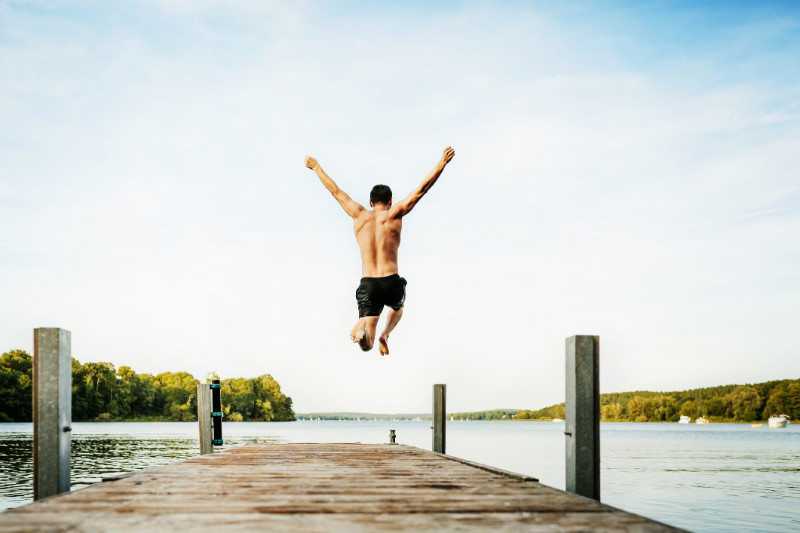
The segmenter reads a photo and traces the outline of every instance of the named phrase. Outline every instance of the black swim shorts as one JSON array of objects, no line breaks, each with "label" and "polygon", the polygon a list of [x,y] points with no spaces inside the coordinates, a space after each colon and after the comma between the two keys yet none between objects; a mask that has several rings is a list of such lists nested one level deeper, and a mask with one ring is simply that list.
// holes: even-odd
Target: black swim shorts
[{"label": "black swim shorts", "polygon": [[380,316],[384,305],[388,306],[396,311],[403,307],[405,299],[405,294],[406,280],[397,274],[384,277],[363,277],[356,292],[359,314],[359,318],[367,316]]}]

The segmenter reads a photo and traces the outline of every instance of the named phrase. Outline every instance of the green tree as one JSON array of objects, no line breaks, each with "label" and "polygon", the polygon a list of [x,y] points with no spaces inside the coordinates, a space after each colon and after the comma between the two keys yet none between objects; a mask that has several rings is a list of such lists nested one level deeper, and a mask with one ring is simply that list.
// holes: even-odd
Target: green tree
[{"label": "green tree", "polygon": [[87,386],[85,376],[86,371],[83,365],[76,359],[72,357],[72,416],[73,420],[80,421],[91,419],[89,403],[87,397]]},{"label": "green tree", "polygon": [[278,383],[268,373],[257,377],[248,379],[240,378],[221,380],[221,393],[224,411],[232,416],[238,413],[245,420],[276,421],[290,421],[295,419],[294,413],[292,409],[292,400],[283,394]]},{"label": "green tree", "polygon": [[0,356],[0,366],[24,374],[30,375],[32,372],[32,358],[26,351],[17,349],[5,353]]},{"label": "green tree", "polygon": [[725,405],[722,397],[716,396],[710,398],[704,402],[704,406],[707,416],[719,417],[723,417],[725,414]]},{"label": "green tree", "polygon": [[23,350],[12,350],[0,355],[0,422],[20,422],[32,420],[32,357]]},{"label": "green tree", "polygon": [[800,380],[798,380],[786,384],[787,395],[786,404],[786,414],[790,415],[795,420],[800,420]]},{"label": "green tree", "polygon": [[[105,362],[90,362],[83,364],[72,358],[72,418],[76,421],[96,420],[100,421],[139,418],[151,418],[173,420],[196,420],[196,389],[198,381],[188,372],[166,372],[154,376],[150,374],[137,374],[130,366],[123,366],[116,370],[113,364]],[[257,420],[295,420],[291,399],[283,394],[278,383],[268,374],[249,379],[237,378],[223,381],[223,394],[224,410],[232,419]],[[0,355],[0,422],[31,421],[32,387],[32,357],[22,350],[13,350]]]},{"label": "green tree", "polygon": [[151,416],[160,414],[163,403],[163,396],[158,386],[158,382],[155,377],[150,374],[137,374],[130,380],[135,383],[135,397],[131,407],[131,411],[132,415],[137,417],[146,416]]},{"label": "green tree", "polygon": [[642,396],[637,395],[630,399],[627,406],[627,414],[629,420],[640,421],[647,420],[645,400]]},{"label": "green tree", "polygon": [[[603,420],[660,421],[677,421],[681,414],[692,417],[703,416],[711,416],[721,420],[752,421],[760,414],[766,418],[774,412],[782,412],[790,415],[793,420],[800,419],[800,380],[782,380],[749,385],[725,385],[700,389],[671,392],[636,391],[617,393],[604,393],[600,395],[601,413]],[[554,417],[563,418],[555,413],[563,413],[564,403],[533,411],[529,410],[518,411],[513,417],[518,420],[537,419]]]},{"label": "green tree", "polygon": [[79,392],[86,398],[87,418],[94,419],[102,414],[110,413],[113,396],[113,390],[116,383],[116,372],[113,364],[105,362],[91,362],[82,364],[82,378],[84,386],[78,388]]},{"label": "green tree", "polygon": [[256,409],[256,397],[249,383],[243,378],[232,378],[230,379],[221,380],[221,396],[223,404],[231,413],[238,413],[242,416],[244,420],[253,420]]},{"label": "green tree", "polygon": [[655,398],[651,419],[657,421],[677,421],[679,418],[679,414],[678,403],[676,399],[670,396],[665,395],[661,395]]},{"label": "green tree", "polygon": [[186,372],[165,372],[157,375],[156,380],[160,386],[164,401],[164,405],[162,413],[173,418],[178,417],[179,420],[187,420],[196,419],[196,387],[199,382],[190,374]]},{"label": "green tree", "polygon": [[748,386],[738,386],[734,391],[726,395],[723,400],[729,417],[735,420],[748,421],[754,421],[762,411],[762,400],[761,396],[755,388]]},{"label": "green tree", "polygon": [[800,418],[800,381],[778,383],[771,391],[762,413],[762,417],[766,419],[774,414],[785,414],[789,415],[794,419]]}]

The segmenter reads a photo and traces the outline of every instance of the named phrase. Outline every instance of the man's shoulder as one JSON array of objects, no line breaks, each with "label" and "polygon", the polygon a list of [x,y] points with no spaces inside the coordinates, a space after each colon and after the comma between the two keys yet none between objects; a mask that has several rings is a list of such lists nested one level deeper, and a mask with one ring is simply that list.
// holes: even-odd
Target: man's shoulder
[{"label": "man's shoulder", "polygon": [[353,223],[357,234],[360,234],[364,231],[369,227],[374,227],[375,223],[375,213],[366,209],[364,211],[360,212],[357,216],[353,217]]},{"label": "man's shoulder", "polygon": [[365,208],[364,210],[360,211],[356,217],[353,217],[357,220],[366,220],[375,219],[376,217],[376,212],[372,210],[368,209]]}]

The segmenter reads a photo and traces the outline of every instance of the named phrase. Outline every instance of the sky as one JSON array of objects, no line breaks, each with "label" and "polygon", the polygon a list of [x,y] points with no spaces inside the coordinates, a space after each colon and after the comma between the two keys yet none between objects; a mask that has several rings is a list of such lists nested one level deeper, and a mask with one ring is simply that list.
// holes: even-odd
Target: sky
[{"label": "sky", "polygon": [[[600,391],[673,390],[800,377],[800,6],[794,2],[284,2],[155,0],[0,2],[0,351],[32,350],[34,327],[60,327],[72,331],[72,356],[82,362],[105,361],[143,373],[186,370],[201,380],[214,371],[224,378],[272,374],[299,411],[429,412],[434,383],[448,384],[448,412],[502,408],[535,409],[564,401],[565,338],[580,334],[600,336]],[[447,145],[457,152],[440,179],[404,221],[399,273],[408,280],[405,315],[390,339],[390,356],[362,352],[348,340],[355,320],[360,261],[351,221],[303,161],[313,155],[340,187],[365,206],[373,184],[387,183],[401,199],[431,171]]]}]

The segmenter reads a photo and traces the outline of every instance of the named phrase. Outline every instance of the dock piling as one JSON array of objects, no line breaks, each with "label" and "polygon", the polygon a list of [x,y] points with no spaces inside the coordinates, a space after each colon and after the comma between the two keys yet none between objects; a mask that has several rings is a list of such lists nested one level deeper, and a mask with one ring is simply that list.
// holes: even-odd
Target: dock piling
[{"label": "dock piling", "polygon": [[33,496],[36,501],[59,493],[70,491],[71,423],[72,362],[71,357],[71,332],[60,328],[36,328],[34,332],[34,352],[32,374],[33,395],[32,402],[34,429],[33,452]]},{"label": "dock piling", "polygon": [[211,419],[212,407],[212,397],[210,385],[206,383],[201,383],[197,385],[197,405],[199,429],[200,454],[204,454],[213,453],[212,438],[212,423]]},{"label": "dock piling", "polygon": [[445,424],[446,424],[446,384],[434,384],[433,389],[433,451],[444,454],[446,448],[445,444],[446,438]]},{"label": "dock piling", "polygon": [[566,458],[566,490],[600,501],[600,446],[599,423],[600,404],[599,397],[599,336],[578,335],[566,338],[566,391],[565,414]]}]

